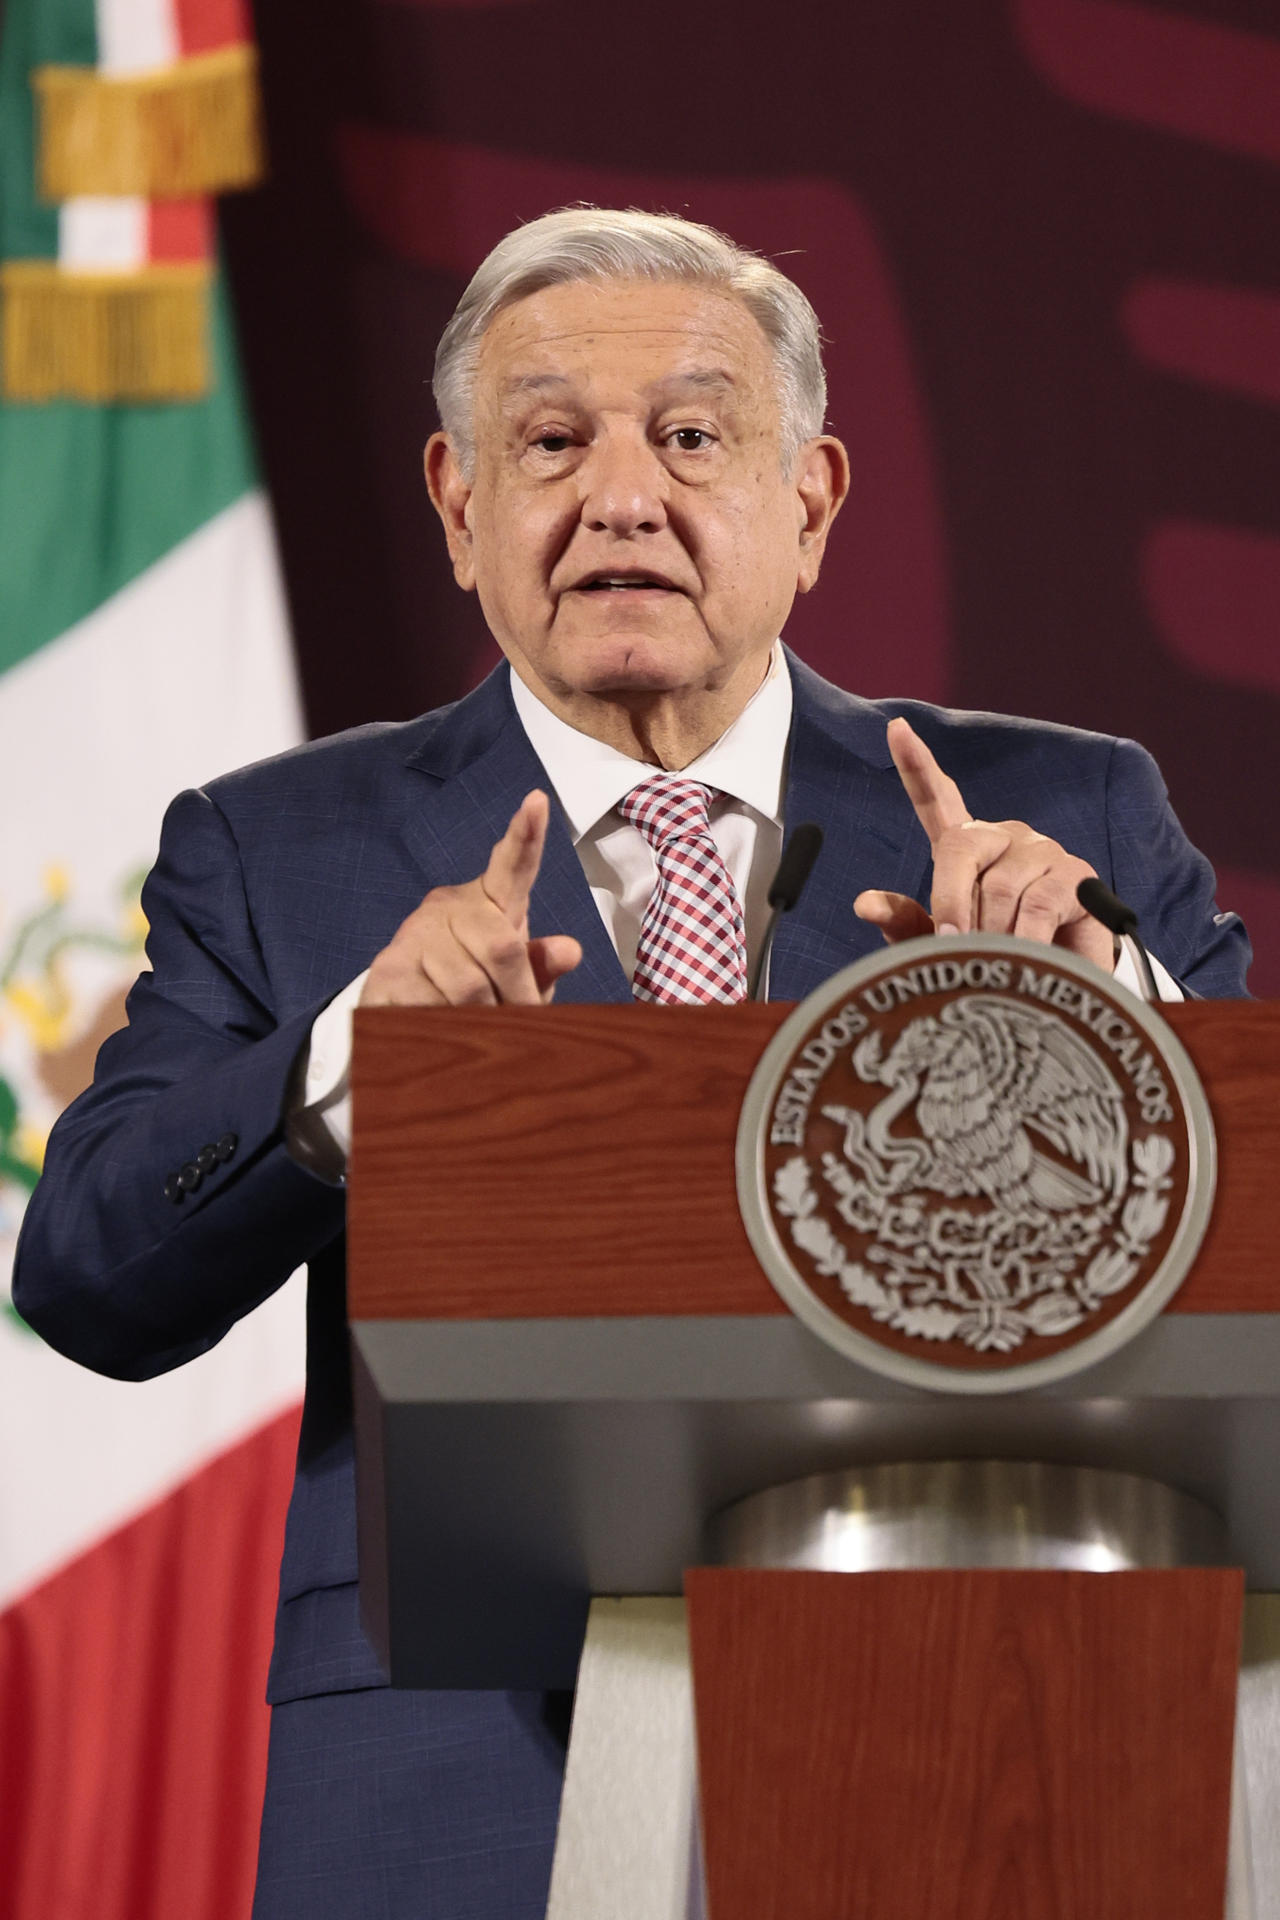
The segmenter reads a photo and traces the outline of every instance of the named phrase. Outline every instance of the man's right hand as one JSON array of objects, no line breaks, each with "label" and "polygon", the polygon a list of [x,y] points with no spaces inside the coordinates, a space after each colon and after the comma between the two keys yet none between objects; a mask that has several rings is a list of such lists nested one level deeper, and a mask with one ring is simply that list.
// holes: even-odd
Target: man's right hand
[{"label": "man's right hand", "polygon": [[463,885],[433,889],[373,961],[360,999],[360,1005],[446,1005],[547,1004],[552,1000],[556,981],[578,965],[583,953],[578,941],[568,936],[528,937],[528,899],[540,865],[550,815],[547,794],[536,790],[527,795],[494,849],[482,876]]}]

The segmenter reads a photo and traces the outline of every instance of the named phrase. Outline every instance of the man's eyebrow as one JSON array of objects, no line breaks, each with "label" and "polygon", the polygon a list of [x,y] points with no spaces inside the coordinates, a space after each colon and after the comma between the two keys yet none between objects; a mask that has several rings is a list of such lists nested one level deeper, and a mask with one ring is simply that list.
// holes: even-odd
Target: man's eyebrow
[{"label": "man's eyebrow", "polygon": [[503,399],[515,399],[527,394],[535,394],[542,391],[554,389],[564,390],[572,387],[573,383],[564,375],[549,372],[514,375],[503,381],[501,391]]},{"label": "man's eyebrow", "polygon": [[696,390],[733,393],[737,391],[738,383],[728,369],[716,368],[691,369],[664,376],[646,389],[646,393],[652,397],[663,395],[673,390],[692,388]]}]

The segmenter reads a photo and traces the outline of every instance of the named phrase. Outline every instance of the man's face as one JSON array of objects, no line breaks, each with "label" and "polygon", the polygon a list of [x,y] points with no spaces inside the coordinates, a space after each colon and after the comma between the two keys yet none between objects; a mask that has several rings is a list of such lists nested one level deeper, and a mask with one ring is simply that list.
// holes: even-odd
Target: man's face
[{"label": "man's face", "polygon": [[815,580],[832,506],[832,442],[811,442],[788,475],[781,462],[779,405],[770,347],[749,310],[731,296],[687,285],[627,281],[562,285],[532,295],[501,312],[482,340],[475,392],[475,471],[466,483],[439,437],[428,449],[428,477],[447,528],[457,579],[478,591],[488,624],[517,673],[556,700],[723,689],[742,679],[749,698],[795,595]]}]

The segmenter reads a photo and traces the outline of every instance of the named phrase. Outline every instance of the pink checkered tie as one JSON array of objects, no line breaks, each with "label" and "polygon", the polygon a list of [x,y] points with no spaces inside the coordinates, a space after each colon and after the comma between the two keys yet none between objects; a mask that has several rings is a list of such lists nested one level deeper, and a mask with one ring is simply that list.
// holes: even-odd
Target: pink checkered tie
[{"label": "pink checkered tie", "polygon": [[709,830],[708,809],[714,789],[673,774],[658,773],[636,786],[619,805],[620,815],[642,833],[655,855],[659,880],[646,909],[639,940],[632,995],[638,1000],[661,1002],[739,1002],[747,998],[748,978],[743,912],[733,881]]}]

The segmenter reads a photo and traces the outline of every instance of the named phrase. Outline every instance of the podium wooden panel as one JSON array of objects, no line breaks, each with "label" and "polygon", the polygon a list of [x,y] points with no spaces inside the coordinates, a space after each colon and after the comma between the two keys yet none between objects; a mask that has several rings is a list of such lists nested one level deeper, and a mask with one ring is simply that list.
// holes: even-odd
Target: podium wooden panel
[{"label": "podium wooden panel", "polygon": [[[466,1320],[593,1315],[787,1314],[756,1261],[737,1211],[733,1147],[741,1099],[761,1053],[791,1008],[768,1004],[708,1009],[650,1006],[448,1011],[447,1016],[392,1009],[358,1012],[349,1232],[352,1319],[432,1318]],[[1280,1312],[1280,1003],[1200,1003],[1166,1009],[1210,1094],[1220,1140],[1220,1193],[1196,1266],[1168,1310],[1177,1313]]]},{"label": "podium wooden panel", "polygon": [[1108,1574],[982,1571],[842,1574],[698,1569],[687,1576],[708,1903],[713,1920],[1034,1920],[1223,1920],[1242,1584],[1238,1573],[1206,1569]]}]

